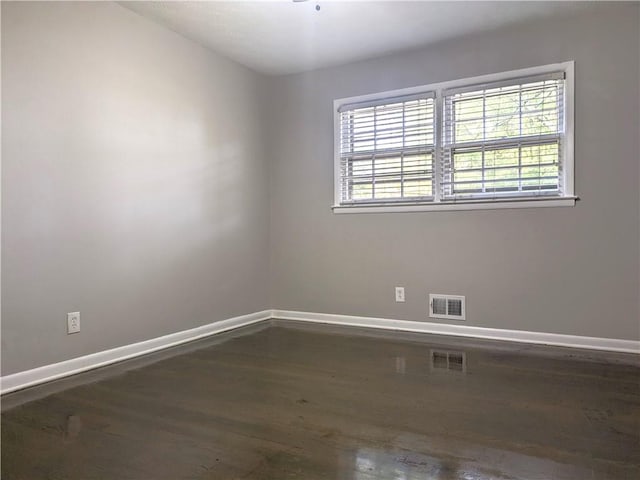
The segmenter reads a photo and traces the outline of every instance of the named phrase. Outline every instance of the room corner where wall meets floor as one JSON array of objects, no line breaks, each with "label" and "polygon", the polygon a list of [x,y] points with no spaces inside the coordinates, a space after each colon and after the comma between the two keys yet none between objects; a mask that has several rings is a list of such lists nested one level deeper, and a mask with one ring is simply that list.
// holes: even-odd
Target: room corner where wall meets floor
[{"label": "room corner where wall meets floor", "polygon": [[[329,330],[333,327],[343,327],[355,329],[367,329],[371,331],[386,332],[391,336],[398,332],[421,334],[434,339],[458,338],[461,344],[470,339],[496,341],[504,345],[519,344],[530,352],[530,346],[560,347],[581,350],[583,354],[606,362],[607,353],[640,354],[640,341],[561,335],[549,333],[493,329],[401,320],[278,310],[266,310],[223,320],[199,327],[132,344],[0,377],[0,394],[4,395],[38,385],[44,384],[126,361],[145,357],[154,358],[151,354],[234,331],[240,331],[248,326],[261,325],[308,325]],[[554,352],[558,358],[566,354],[566,349],[559,348]],[[554,354],[553,348],[548,348],[548,355]],[[633,362],[635,358],[628,356],[626,361]]]},{"label": "room corner where wall meets floor", "polygon": [[[465,323],[434,320],[428,328],[445,332],[531,332],[530,340],[550,335],[598,339],[609,345],[635,345],[640,339],[640,202],[639,141],[633,126],[639,125],[639,5],[616,3],[553,18],[538,18],[349,64],[278,76],[258,73],[117,4],[102,2],[49,3],[2,1],[2,373],[4,377],[272,309],[416,323],[428,321],[428,295],[435,292],[465,295],[467,308]],[[339,215],[333,214],[333,103],[336,99],[569,61],[575,62],[575,153],[576,207]],[[66,313],[82,312],[82,331],[67,336]],[[394,287],[404,286],[405,302],[394,301]]]}]

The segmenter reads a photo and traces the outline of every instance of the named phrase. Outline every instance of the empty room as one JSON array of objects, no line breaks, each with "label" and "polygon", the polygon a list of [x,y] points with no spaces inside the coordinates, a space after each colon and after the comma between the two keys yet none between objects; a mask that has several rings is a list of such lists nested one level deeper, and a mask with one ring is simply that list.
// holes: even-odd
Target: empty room
[{"label": "empty room", "polygon": [[6,480],[348,479],[359,480],[630,480],[640,479],[640,2],[395,1],[282,0],[278,1],[1,1],[1,479]]}]

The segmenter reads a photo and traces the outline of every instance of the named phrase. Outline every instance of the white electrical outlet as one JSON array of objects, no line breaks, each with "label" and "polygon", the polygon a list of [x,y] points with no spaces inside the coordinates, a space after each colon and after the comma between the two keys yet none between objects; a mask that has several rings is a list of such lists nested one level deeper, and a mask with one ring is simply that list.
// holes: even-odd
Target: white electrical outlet
[{"label": "white electrical outlet", "polygon": [[67,314],[67,320],[68,334],[71,334],[80,332],[80,312],[71,312]]},{"label": "white electrical outlet", "polygon": [[395,298],[396,302],[405,302],[405,292],[404,287],[395,287]]}]

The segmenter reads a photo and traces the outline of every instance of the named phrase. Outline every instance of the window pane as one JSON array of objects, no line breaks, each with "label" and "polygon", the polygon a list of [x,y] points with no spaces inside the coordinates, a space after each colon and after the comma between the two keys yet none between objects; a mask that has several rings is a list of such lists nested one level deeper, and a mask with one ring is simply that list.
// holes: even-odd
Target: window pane
[{"label": "window pane", "polygon": [[519,93],[500,94],[491,95],[485,98],[485,112],[484,116],[485,126],[485,139],[489,139],[506,138],[520,135],[519,126]]},{"label": "window pane", "polygon": [[363,107],[341,112],[340,117],[340,140],[342,188],[342,201],[369,201],[379,199],[390,199],[401,200],[406,197],[432,196],[432,191],[434,136],[434,98],[416,98],[404,101],[394,101],[388,104]]},{"label": "window pane", "polygon": [[538,145],[530,146],[522,148],[522,165],[545,164],[554,164],[557,166],[559,159],[559,151],[558,144],[554,144]]},{"label": "window pane", "polygon": [[503,149],[490,151],[485,152],[485,168],[491,168],[513,166],[518,166],[519,158],[519,148],[511,148],[507,149]]},{"label": "window pane", "polygon": [[563,132],[562,115],[563,79],[546,79],[542,80],[480,88],[476,91],[463,91],[444,96],[444,150],[443,197],[459,195],[475,196],[503,194],[532,195],[535,191],[550,192],[559,191],[560,161],[560,148]]},{"label": "window pane", "polygon": [[400,157],[393,158],[383,158],[375,159],[375,175],[378,177],[386,177],[391,174],[394,175],[400,175],[402,168],[402,161]]},{"label": "window pane", "polygon": [[405,156],[403,159],[403,172],[405,176],[414,175],[431,176],[432,166],[432,154],[422,154],[416,155]]},{"label": "window pane", "polygon": [[373,169],[373,163],[371,159],[366,160],[352,161],[352,174],[354,177],[365,176],[371,176]]},{"label": "window pane", "polygon": [[376,183],[375,188],[375,198],[381,199],[390,198],[397,198],[401,196],[401,184],[399,179],[394,179],[398,181],[380,183]]},{"label": "window pane", "polygon": [[427,197],[432,196],[433,192],[431,180],[420,180],[416,181],[412,180],[405,180],[404,185],[404,197]]},{"label": "window pane", "polygon": [[357,184],[353,185],[352,194],[352,198],[355,200],[363,200],[372,198],[372,183],[366,183],[364,184]]},{"label": "window pane", "polygon": [[455,103],[455,117],[457,121],[477,120],[483,118],[483,113],[484,103],[482,98],[470,98],[466,99],[463,99]]},{"label": "window pane", "polygon": [[483,167],[483,163],[482,152],[468,152],[464,153],[455,153],[455,169],[479,169]]},{"label": "window pane", "polygon": [[473,120],[456,122],[455,127],[455,135],[456,141],[461,142],[480,140],[484,139],[484,125],[482,119]]}]

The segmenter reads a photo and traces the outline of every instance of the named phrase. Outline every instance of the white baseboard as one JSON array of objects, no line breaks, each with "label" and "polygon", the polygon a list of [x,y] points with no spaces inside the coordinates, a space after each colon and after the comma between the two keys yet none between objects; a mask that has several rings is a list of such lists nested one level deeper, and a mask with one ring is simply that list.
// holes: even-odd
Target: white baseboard
[{"label": "white baseboard", "polygon": [[356,316],[277,310],[265,310],[216,322],[199,327],[104,351],[0,377],[0,394],[5,394],[22,389],[154,352],[213,335],[271,319],[277,319],[381,329],[487,339],[608,351],[640,354],[640,341],[591,337],[468,326]]},{"label": "white baseboard", "polygon": [[7,375],[0,378],[0,394],[5,394],[31,386],[47,382],[136,357],[227,331],[271,319],[271,310],[258,312],[231,318],[183,331],[91,354],[13,374]]},{"label": "white baseboard", "polygon": [[587,349],[640,354],[640,341],[580,336],[571,335],[478,327],[463,325],[458,325],[367,317],[278,310],[272,310],[272,317],[278,319],[330,324],[403,331],[445,335],[470,337],[486,339]]}]

